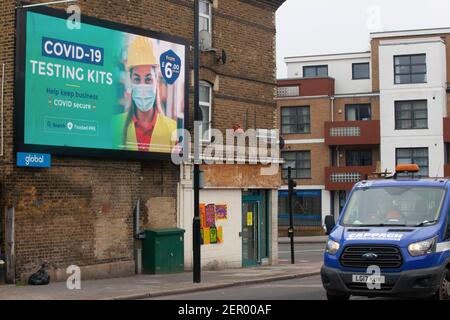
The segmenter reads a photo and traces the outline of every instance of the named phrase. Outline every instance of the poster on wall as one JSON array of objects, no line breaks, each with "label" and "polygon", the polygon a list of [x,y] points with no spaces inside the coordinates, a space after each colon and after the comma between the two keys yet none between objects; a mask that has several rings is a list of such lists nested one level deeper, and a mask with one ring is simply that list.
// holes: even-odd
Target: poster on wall
[{"label": "poster on wall", "polygon": [[206,207],[206,227],[211,227],[215,226],[216,222],[216,218],[215,215],[216,213],[214,204],[208,204]]},{"label": "poster on wall", "polygon": [[43,152],[56,154],[147,159],[170,159],[170,152],[180,152],[182,137],[176,134],[176,130],[184,128],[188,97],[186,67],[188,48],[186,40],[164,34],[83,16],[80,29],[67,28],[67,16],[65,12],[48,8],[21,9],[18,14],[18,38],[16,68],[17,139],[16,144],[18,151]]},{"label": "poster on wall", "polygon": [[223,233],[223,227],[216,225],[217,221],[227,219],[227,205],[205,204],[203,203],[199,205],[201,221],[201,239],[203,245],[214,244],[219,244],[224,242]]},{"label": "poster on wall", "polygon": [[227,205],[225,204],[218,204],[215,206],[216,212],[216,220],[226,220],[227,218]]}]

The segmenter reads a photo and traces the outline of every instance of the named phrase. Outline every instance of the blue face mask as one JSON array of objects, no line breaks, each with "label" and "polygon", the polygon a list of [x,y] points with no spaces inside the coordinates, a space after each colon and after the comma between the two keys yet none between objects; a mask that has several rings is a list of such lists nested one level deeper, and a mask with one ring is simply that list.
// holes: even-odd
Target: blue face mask
[{"label": "blue face mask", "polygon": [[154,105],[156,98],[156,93],[154,89],[153,85],[143,84],[131,84],[132,92],[132,96],[133,100],[137,107],[140,111],[145,112],[149,111]]}]

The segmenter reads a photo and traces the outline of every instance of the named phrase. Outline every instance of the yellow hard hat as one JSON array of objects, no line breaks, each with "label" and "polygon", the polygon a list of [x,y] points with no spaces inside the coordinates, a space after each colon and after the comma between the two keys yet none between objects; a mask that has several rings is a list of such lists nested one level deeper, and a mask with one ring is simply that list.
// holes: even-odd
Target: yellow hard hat
[{"label": "yellow hard hat", "polygon": [[137,36],[135,40],[130,44],[128,51],[127,69],[134,68],[132,67],[143,65],[159,65],[154,54],[153,46],[150,40],[145,38],[146,37]]}]

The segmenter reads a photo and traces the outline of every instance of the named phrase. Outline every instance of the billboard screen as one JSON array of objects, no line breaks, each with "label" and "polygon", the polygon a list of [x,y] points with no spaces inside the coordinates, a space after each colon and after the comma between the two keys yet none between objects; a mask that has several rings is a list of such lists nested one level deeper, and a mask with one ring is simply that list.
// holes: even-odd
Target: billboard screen
[{"label": "billboard screen", "polygon": [[188,47],[185,40],[145,30],[82,16],[80,29],[69,28],[66,13],[47,8],[22,10],[18,18],[19,37],[17,46],[16,85],[16,144],[18,151],[46,152],[56,154],[135,158],[144,159],[167,158],[182,139],[174,134],[175,129],[184,129],[188,91],[186,66]]}]

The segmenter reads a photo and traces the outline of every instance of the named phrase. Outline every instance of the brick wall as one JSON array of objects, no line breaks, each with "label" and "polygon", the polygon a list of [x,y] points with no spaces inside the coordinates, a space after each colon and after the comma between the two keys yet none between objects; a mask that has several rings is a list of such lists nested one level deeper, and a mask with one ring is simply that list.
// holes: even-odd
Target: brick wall
[{"label": "brick wall", "polygon": [[[87,159],[71,157],[53,157],[53,168],[44,170],[16,168],[14,161],[13,145],[14,39],[14,0],[0,2],[0,22],[2,33],[0,41],[0,65],[6,63],[5,106],[5,156],[0,159],[0,207],[2,219],[4,206],[14,206],[16,211],[16,278],[35,270],[40,263],[47,262],[52,269],[64,268],[71,264],[86,266],[133,262],[133,209],[137,199],[141,198],[142,225],[146,228],[176,227],[176,220],[178,168],[167,162],[151,162]],[[230,128],[238,121],[243,127],[274,128],[276,106],[273,100],[275,92],[275,19],[274,8],[255,4],[259,1],[225,0],[215,0],[213,11],[213,46],[220,51],[225,48],[229,61],[224,65],[215,62],[218,56],[214,53],[203,53],[201,63],[201,78],[214,83],[213,114],[213,126],[222,129]],[[90,0],[79,2],[82,14],[179,36],[193,40],[193,0]],[[194,108],[190,108],[190,118],[192,123]]]},{"label": "brick wall", "polygon": [[[287,148],[283,149],[283,152],[294,151],[311,151],[311,178],[307,179],[297,179],[297,184],[302,186],[309,185],[324,185],[325,181],[324,172],[325,167],[329,166],[330,162],[330,149],[326,144],[322,143],[310,143],[306,144],[302,144],[288,145]],[[287,181],[283,181],[284,184],[287,184]]]},{"label": "brick wall", "polygon": [[[312,99],[297,99],[279,100],[278,103],[280,110],[279,112],[281,113],[282,108],[288,107],[303,106],[310,106],[310,116],[311,132],[307,134],[289,134],[283,135],[283,139],[324,139],[324,123],[327,121],[331,121],[331,100],[328,98],[316,98]],[[281,129],[281,118],[278,124]]]}]

